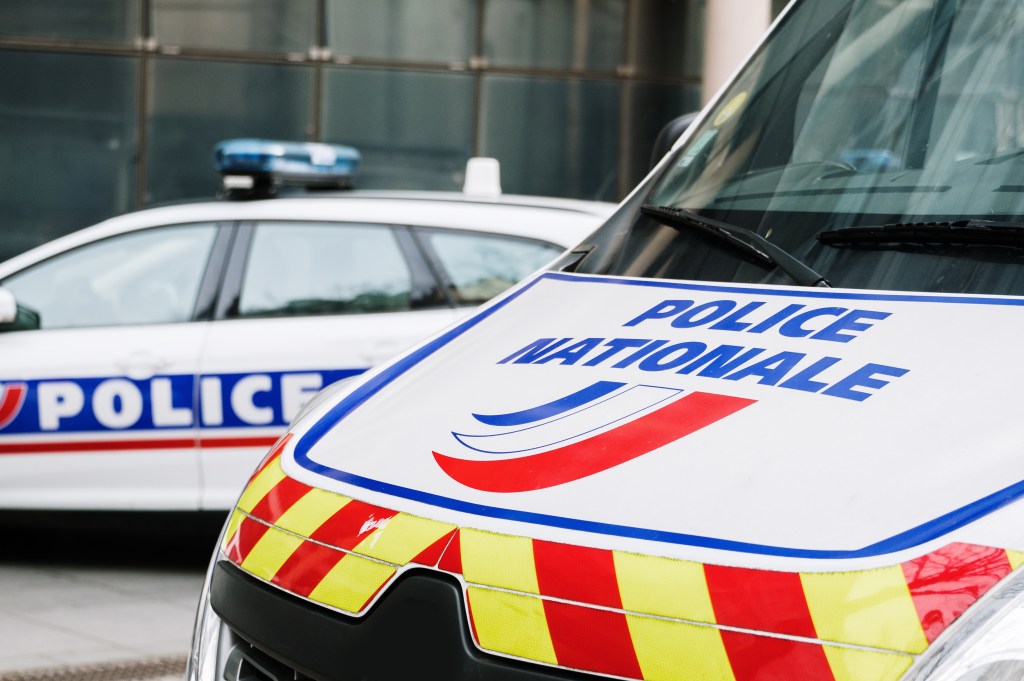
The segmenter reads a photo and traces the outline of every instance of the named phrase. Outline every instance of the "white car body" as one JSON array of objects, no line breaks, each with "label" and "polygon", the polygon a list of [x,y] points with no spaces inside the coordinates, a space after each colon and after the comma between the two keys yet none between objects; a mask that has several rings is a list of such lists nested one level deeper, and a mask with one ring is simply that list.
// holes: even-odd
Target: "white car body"
[{"label": "white car body", "polygon": [[[235,317],[223,313],[224,304],[195,321],[107,325],[76,322],[65,328],[47,328],[45,310],[41,329],[0,332],[0,509],[189,510],[230,508],[252,468],[309,398],[331,382],[358,374],[456,321],[470,308],[450,303],[392,312]],[[238,234],[247,227],[288,223],[355,223],[361,226],[391,225],[390,234],[407,234],[412,226],[453,233],[503,235],[542,241],[562,249],[576,245],[611,213],[613,204],[528,197],[475,199],[454,193],[351,192],[339,195],[250,201],[214,201],[153,208],[120,216],[46,244],[0,264],[0,287],[10,278],[52,258],[89,245],[167,225],[213,224]],[[208,266],[236,272],[212,276],[221,297],[224,282],[244,275],[236,239],[209,257]],[[108,279],[121,269],[158,267],[140,255],[138,264],[123,259],[109,268]],[[141,291],[144,306],[157,307],[161,295],[176,296],[175,291]]]}]

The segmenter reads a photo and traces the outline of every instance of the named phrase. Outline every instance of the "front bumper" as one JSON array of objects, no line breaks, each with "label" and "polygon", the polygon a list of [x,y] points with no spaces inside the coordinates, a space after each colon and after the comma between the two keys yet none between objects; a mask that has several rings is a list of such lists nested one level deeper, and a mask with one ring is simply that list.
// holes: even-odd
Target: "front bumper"
[{"label": "front bumper", "polygon": [[437,572],[412,571],[399,578],[362,618],[354,618],[310,603],[255,579],[227,561],[218,561],[213,573],[210,593],[212,607],[233,635],[234,643],[225,663],[224,679],[228,681],[276,681],[280,679],[314,679],[318,681],[377,680],[432,678],[451,680],[487,679],[497,681],[567,681],[589,677],[568,671],[533,665],[481,652],[474,644],[465,619],[461,585],[455,580]]}]

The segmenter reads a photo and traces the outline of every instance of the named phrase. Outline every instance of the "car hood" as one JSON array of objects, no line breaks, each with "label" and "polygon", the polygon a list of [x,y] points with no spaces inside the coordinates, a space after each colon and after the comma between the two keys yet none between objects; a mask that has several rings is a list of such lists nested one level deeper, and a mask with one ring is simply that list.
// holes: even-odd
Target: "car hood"
[{"label": "car hood", "polygon": [[227,529],[224,554],[246,571],[310,600],[360,616],[401,572],[425,567],[455,575],[464,585],[474,640],[484,650],[547,664],[631,678],[652,678],[687,665],[714,678],[774,659],[780,672],[819,669],[837,678],[896,679],[962,612],[1024,561],[1024,540],[1022,432],[1013,390],[1024,378],[1015,350],[1024,319],[1024,299],[707,284],[546,273],[534,278],[388,365],[295,425],[250,482]]}]

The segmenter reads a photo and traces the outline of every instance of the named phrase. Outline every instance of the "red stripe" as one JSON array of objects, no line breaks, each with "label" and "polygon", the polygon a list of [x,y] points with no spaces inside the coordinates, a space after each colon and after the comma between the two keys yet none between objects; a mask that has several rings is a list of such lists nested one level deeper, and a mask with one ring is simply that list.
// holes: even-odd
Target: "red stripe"
[{"label": "red stripe", "polygon": [[170,438],[64,441],[5,443],[0,444],[0,455],[11,454],[47,454],[137,450],[193,449],[199,447],[208,449],[221,448],[266,447],[273,445],[278,439],[274,437],[241,437],[207,438]]},{"label": "red stripe", "polygon": [[226,552],[229,560],[240,565],[250,553],[252,549],[268,530],[268,526],[245,517],[239,525],[234,536],[228,546]]},{"label": "red stripe", "polygon": [[621,613],[544,600],[544,609],[557,663],[562,666],[629,678],[639,679],[643,678],[629,631],[625,615]]},{"label": "red stripe", "polygon": [[275,442],[262,461],[253,473],[249,480],[249,484],[275,460],[279,458],[286,445],[292,437],[292,433],[287,433]]},{"label": "red stripe", "polygon": [[463,574],[463,569],[461,559],[461,530],[456,530],[454,535],[437,564],[439,570],[453,574],[459,575]]},{"label": "red stripe", "polygon": [[796,679],[803,681],[834,681],[834,676],[822,646],[813,644],[722,630],[721,635],[736,681],[792,681]]},{"label": "red stripe", "polygon": [[328,519],[312,534],[310,538],[342,549],[350,550],[380,526],[377,524],[392,517],[398,512],[353,500],[346,505]]},{"label": "red stripe", "polygon": [[342,552],[311,542],[306,541],[301,544],[285,562],[274,576],[272,581],[285,589],[304,597],[309,595],[323,579],[330,570],[346,555]]},{"label": "red stripe", "polygon": [[440,560],[443,553],[457,530],[452,530],[423,550],[418,555],[411,559],[411,563],[428,566],[436,566]]},{"label": "red stripe", "polygon": [[798,572],[794,573],[705,565],[704,570],[717,623],[741,628],[813,638],[817,638]]},{"label": "red stripe", "polygon": [[925,635],[930,644],[938,635],[994,585],[1011,572],[1012,568],[1004,550],[960,543],[954,543],[937,551],[902,564],[904,574]]},{"label": "red stripe", "polygon": [[20,412],[24,402],[27,392],[27,386],[23,383],[7,383],[0,386],[3,392],[3,397],[0,401],[0,429],[6,427]]},{"label": "red stripe", "polygon": [[471,488],[491,492],[520,492],[553,487],[590,476],[626,462],[672,442],[713,423],[751,404],[753,400],[707,393],[695,392],[639,419],[582,441],[536,454],[511,459],[489,460],[460,460],[433,451],[437,464],[453,479]]},{"label": "red stripe", "polygon": [[538,540],[534,540],[533,547],[539,590],[542,595],[578,602],[614,608],[622,608],[612,551],[589,548]]},{"label": "red stripe", "polygon": [[312,488],[308,485],[286,476],[266,494],[250,512],[252,516],[266,521],[273,524],[295,503],[309,492]]},{"label": "red stripe", "polygon": [[254,447],[270,447],[280,442],[280,438],[276,436],[223,437],[213,437],[203,436],[199,438],[198,443],[201,448],[231,448]]}]

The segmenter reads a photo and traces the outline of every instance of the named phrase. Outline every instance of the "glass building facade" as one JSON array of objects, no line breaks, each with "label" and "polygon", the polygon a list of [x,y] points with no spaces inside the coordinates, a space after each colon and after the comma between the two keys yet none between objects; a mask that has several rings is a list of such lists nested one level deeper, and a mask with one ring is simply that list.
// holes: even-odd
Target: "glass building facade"
[{"label": "glass building facade", "polygon": [[213,144],[228,137],[251,137],[319,141],[357,146],[364,156],[358,187],[459,190],[466,159],[478,155],[499,158],[505,192],[618,201],[648,170],[652,141],[667,121],[700,106],[704,0],[4,0],[0,5],[0,261],[59,235],[123,212],[157,203],[214,195],[220,182],[210,163]]}]

